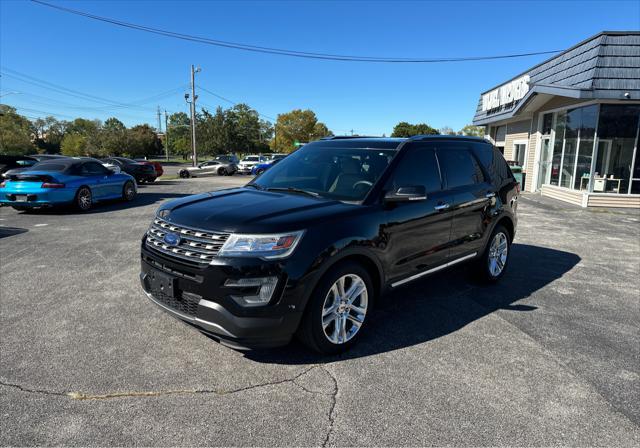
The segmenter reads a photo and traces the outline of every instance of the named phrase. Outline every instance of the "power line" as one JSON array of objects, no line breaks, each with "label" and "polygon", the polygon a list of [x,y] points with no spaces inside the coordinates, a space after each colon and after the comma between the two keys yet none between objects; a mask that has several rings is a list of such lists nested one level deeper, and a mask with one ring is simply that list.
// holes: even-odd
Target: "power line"
[{"label": "power line", "polygon": [[[205,92],[213,96],[229,103],[233,105],[235,105],[239,104],[239,103],[224,97],[220,95],[205,88],[198,84],[199,85],[197,85],[200,90]],[[275,122],[278,119],[262,114],[258,113],[258,115],[262,117]],[[206,107],[206,104],[201,102],[201,104],[205,105]]]},{"label": "power line", "polygon": [[72,89],[16,71],[5,66],[1,68],[3,75],[13,79],[61,94],[96,103],[106,104],[105,106],[95,107],[94,110],[103,110],[123,108],[124,109],[133,109],[154,111],[154,108],[141,106],[143,104],[156,101],[182,91],[185,86],[185,84],[157,94],[128,103],[112,100],[83,92]]},{"label": "power line", "polygon": [[563,50],[543,51],[503,55],[464,57],[440,58],[397,58],[345,55],[300,51],[252,45],[220,40],[165,30],[118,20],[52,4],[39,0],[30,0],[34,3],[68,13],[126,28],[183,40],[221,47],[247,51],[293,57],[313,59],[352,62],[399,63],[433,63],[456,62],[504,59],[557,53]]}]

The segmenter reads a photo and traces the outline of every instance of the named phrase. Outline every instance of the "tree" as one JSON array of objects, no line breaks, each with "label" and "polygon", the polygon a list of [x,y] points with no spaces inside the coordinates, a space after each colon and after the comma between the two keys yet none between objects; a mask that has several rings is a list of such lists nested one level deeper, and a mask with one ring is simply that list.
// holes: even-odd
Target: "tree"
[{"label": "tree", "polygon": [[127,150],[128,140],[128,135],[126,126],[121,121],[113,117],[106,120],[102,126],[100,139],[101,143],[101,153],[105,156],[118,156]]},{"label": "tree", "polygon": [[[90,120],[81,118],[77,118],[67,125],[65,137],[62,142],[70,135],[76,135],[84,138],[78,138],[68,139],[65,153],[65,145],[62,145],[62,154],[68,155],[102,156],[102,147],[100,139],[101,135],[101,124],[100,120]],[[83,154],[72,154],[68,151],[74,152],[82,150]]]},{"label": "tree", "polygon": [[61,151],[63,155],[70,156],[87,156],[90,152],[88,141],[88,138],[84,135],[77,133],[67,133],[64,137],[61,143]]},{"label": "tree", "polygon": [[460,135],[473,136],[480,137],[484,137],[485,133],[485,129],[484,126],[466,125],[457,133]]},{"label": "tree", "polygon": [[31,153],[35,151],[35,146],[32,141],[32,133],[30,123],[28,119],[16,113],[16,109],[12,107],[4,105],[0,105],[0,154],[8,154],[21,155]]},{"label": "tree", "polygon": [[417,135],[437,135],[440,133],[435,129],[428,125],[424,123],[418,124],[411,124],[407,122],[399,122],[394,128],[391,137],[411,137]]},{"label": "tree", "polygon": [[55,154],[61,152],[61,143],[66,131],[68,124],[66,121],[60,121],[52,116],[50,116],[43,118],[38,118],[31,122],[31,127],[35,145],[37,146],[39,152],[44,153]]},{"label": "tree", "polygon": [[271,145],[272,149],[276,152],[292,152],[295,148],[295,142],[308,142],[328,136],[333,135],[324,123],[318,121],[316,115],[313,111],[296,109],[290,112],[278,115],[275,131],[275,135]]},{"label": "tree", "polygon": [[439,129],[439,133],[442,135],[456,135],[456,132],[449,126],[445,126]]},{"label": "tree", "polygon": [[128,145],[126,150],[126,154],[133,158],[138,157],[144,157],[162,153],[163,149],[162,143],[153,128],[147,124],[143,124],[135,126],[128,130]]},{"label": "tree", "polygon": [[166,133],[166,139],[169,153],[181,155],[185,158],[191,153],[191,139],[190,120],[187,114],[183,112],[172,113],[168,118],[168,127]]}]

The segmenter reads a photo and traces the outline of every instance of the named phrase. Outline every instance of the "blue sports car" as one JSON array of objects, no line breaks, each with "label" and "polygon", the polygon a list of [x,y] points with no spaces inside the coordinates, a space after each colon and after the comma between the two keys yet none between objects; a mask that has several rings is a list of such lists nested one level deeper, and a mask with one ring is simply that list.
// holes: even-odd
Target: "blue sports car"
[{"label": "blue sports car", "polygon": [[58,205],[71,204],[83,211],[89,210],[94,203],[104,200],[121,198],[126,201],[132,201],[138,192],[135,180],[132,176],[124,173],[116,174],[104,166],[97,159],[84,158],[64,158],[47,160],[39,163],[24,171],[10,176],[0,184],[0,205],[13,207],[18,210],[24,210],[41,207],[49,207]]},{"label": "blue sports car", "polygon": [[284,158],[287,154],[275,154],[271,159],[266,162],[257,164],[251,169],[251,174],[255,175],[259,175]]}]

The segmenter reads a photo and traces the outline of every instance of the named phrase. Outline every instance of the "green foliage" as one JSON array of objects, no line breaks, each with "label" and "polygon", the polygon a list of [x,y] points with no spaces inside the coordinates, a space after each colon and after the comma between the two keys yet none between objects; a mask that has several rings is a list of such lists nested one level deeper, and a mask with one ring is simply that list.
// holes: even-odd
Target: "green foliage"
[{"label": "green foliage", "polygon": [[229,109],[217,108],[213,115],[206,109],[197,116],[197,133],[196,140],[199,154],[214,155],[224,153],[240,153],[263,152],[270,150],[267,143],[273,133],[273,126],[267,121],[261,120],[257,112],[245,104],[239,104]]},{"label": "green foliage", "polygon": [[147,124],[143,124],[135,126],[128,130],[127,135],[128,144],[125,152],[124,153],[132,158],[149,156],[162,153],[163,149],[162,143],[153,128]]},{"label": "green foliage", "polygon": [[456,132],[449,126],[445,126],[439,129],[439,134],[444,135],[456,135]]},{"label": "green foliage", "polygon": [[106,156],[120,156],[127,150],[128,142],[128,134],[126,126],[116,118],[113,117],[106,120],[102,126],[100,139],[101,143],[101,153]]},{"label": "green foliage", "polygon": [[190,120],[186,113],[182,112],[178,112],[170,115],[168,118],[168,127],[165,139],[168,149],[171,154],[179,155],[186,157],[191,154],[191,139]]},{"label": "green foliage", "polygon": [[333,135],[324,123],[318,121],[316,115],[313,111],[296,109],[290,112],[278,115],[275,131],[275,136],[271,143],[271,147],[274,152],[292,152],[295,148],[295,142],[308,142],[328,136]]},{"label": "green foliage", "polygon": [[[65,137],[62,141],[62,153],[66,155],[77,155],[98,157],[106,155],[102,152],[101,133],[102,123],[98,120],[91,120],[78,118],[67,124]],[[71,135],[75,135],[83,138],[74,138],[67,141],[66,150],[64,145],[66,138]],[[82,154],[72,154],[69,152],[77,152],[82,150]]]},{"label": "green foliage", "polygon": [[64,137],[61,143],[61,154],[68,156],[84,156],[89,155],[89,151],[88,138],[82,134],[76,133],[67,133]]},{"label": "green foliage", "polygon": [[439,131],[435,129],[424,123],[416,124],[411,124],[407,122],[399,122],[394,128],[391,137],[411,137],[417,135],[438,135]]},{"label": "green foliage", "polygon": [[21,155],[33,153],[36,148],[32,141],[32,133],[30,123],[26,118],[16,113],[16,109],[5,105],[0,105],[0,154],[6,154]]},{"label": "green foliage", "polygon": [[485,130],[484,126],[466,125],[460,130],[458,134],[461,135],[483,137],[485,136]]},{"label": "green foliage", "polygon": [[37,147],[39,153],[46,153],[53,154],[60,153],[61,149],[61,143],[66,131],[68,124],[66,121],[60,121],[50,115],[49,117],[39,118],[31,122],[32,134],[34,138],[34,143]]}]

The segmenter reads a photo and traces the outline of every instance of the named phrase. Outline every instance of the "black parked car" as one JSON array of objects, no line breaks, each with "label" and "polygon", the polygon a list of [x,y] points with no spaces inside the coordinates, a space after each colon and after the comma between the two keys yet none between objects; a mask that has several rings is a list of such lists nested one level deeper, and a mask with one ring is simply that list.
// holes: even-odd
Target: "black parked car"
[{"label": "black parked car", "polygon": [[367,324],[374,304],[385,291],[417,280],[439,270],[465,262],[474,262],[479,276],[490,282],[497,281],[505,272],[516,227],[517,184],[502,155],[485,140],[471,137],[430,136],[405,139],[371,138],[331,138],[306,145],[245,186],[181,198],[162,205],[142,242],[141,282],[149,298],[171,314],[234,347],[266,347],[286,344],[295,333],[310,347],[324,354],[342,352],[356,341]]},{"label": "black parked car", "polygon": [[153,165],[146,163],[137,161],[123,157],[112,157],[101,160],[105,163],[119,166],[122,172],[124,172],[134,177],[138,183],[149,182],[154,182],[158,176]]},{"label": "black parked car", "polygon": [[0,155],[0,178],[4,177],[5,173],[10,172],[17,173],[34,165],[39,162],[36,158],[29,156]]}]

